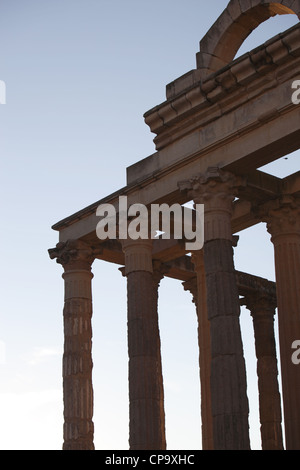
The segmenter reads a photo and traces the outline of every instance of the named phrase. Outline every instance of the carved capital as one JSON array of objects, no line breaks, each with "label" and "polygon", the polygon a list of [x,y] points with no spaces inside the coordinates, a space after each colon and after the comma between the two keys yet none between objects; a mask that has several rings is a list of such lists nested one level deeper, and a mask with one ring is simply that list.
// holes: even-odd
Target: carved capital
[{"label": "carved capital", "polygon": [[47,250],[51,259],[56,259],[56,262],[62,265],[66,271],[74,269],[78,269],[91,270],[91,266],[96,256],[96,251],[86,243],[80,240],[69,240],[65,242],[59,242],[55,248]]},{"label": "carved capital", "polygon": [[273,239],[280,235],[295,234],[300,235],[300,199],[295,198],[290,196],[287,196],[276,202],[268,212],[267,223],[267,228]]},{"label": "carved capital", "polygon": [[[154,260],[152,264],[153,266],[153,284],[156,289],[159,287],[160,282],[168,271],[170,270],[170,267],[166,265],[158,260]],[[125,266],[119,268],[118,269],[121,273],[123,277],[126,277],[126,270]]]},{"label": "carved capital", "polygon": [[224,171],[216,167],[211,167],[204,173],[196,176],[188,181],[180,182],[178,185],[181,191],[186,191],[189,197],[194,200],[196,204],[204,204],[205,226],[205,241],[216,239],[225,239],[232,240],[231,219],[234,199],[238,194],[240,188],[245,186],[246,182],[244,178],[235,175],[229,172]]},{"label": "carved capital", "polygon": [[197,305],[198,295],[198,291],[197,278],[196,276],[182,283],[185,291],[189,291],[192,294],[193,300],[192,300],[195,305]]},{"label": "carved capital", "polygon": [[205,173],[196,176],[187,181],[180,182],[178,185],[181,191],[187,191],[189,195],[196,203],[205,205],[205,211],[214,210],[228,210],[231,212],[232,208],[231,205],[238,193],[239,188],[246,185],[244,178],[240,177],[216,167],[209,167]]},{"label": "carved capital", "polygon": [[267,230],[271,234],[273,242],[278,237],[284,235],[300,235],[300,199],[291,195],[284,195],[282,198],[271,201],[260,207],[255,209],[256,215],[263,221],[267,223]]},{"label": "carved capital", "polygon": [[141,239],[135,240],[127,239],[125,240],[121,240],[122,246],[123,251],[125,255],[125,274],[126,276],[132,272],[141,271],[153,272],[152,259],[152,239]]},{"label": "carved capital", "polygon": [[158,260],[154,260],[153,263],[153,278],[154,288],[158,288],[161,280],[163,279],[165,275],[170,269],[171,268]]},{"label": "carved capital", "polygon": [[121,267],[117,269],[119,270],[123,277],[126,277],[125,270],[125,266]]},{"label": "carved capital", "polygon": [[251,312],[251,316],[257,319],[261,318],[268,317],[273,319],[277,305],[276,296],[265,294],[267,293],[256,292],[251,293],[247,293],[241,301],[241,305],[245,305],[247,309]]}]

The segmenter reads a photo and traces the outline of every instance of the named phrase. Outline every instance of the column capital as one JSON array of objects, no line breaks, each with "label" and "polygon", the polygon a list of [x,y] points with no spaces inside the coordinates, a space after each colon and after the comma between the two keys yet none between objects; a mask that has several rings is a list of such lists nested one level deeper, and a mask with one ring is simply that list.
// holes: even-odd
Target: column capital
[{"label": "column capital", "polygon": [[178,186],[181,191],[187,191],[188,193],[195,202],[201,204],[205,204],[206,211],[219,209],[228,210],[231,212],[231,204],[238,193],[239,188],[246,185],[246,183],[244,178],[223,170],[217,167],[209,167],[206,172],[198,175],[186,181],[179,182]]},{"label": "column capital", "polygon": [[182,282],[182,286],[183,285],[185,291],[189,291],[192,295],[193,300],[192,300],[195,305],[197,305],[198,295],[198,291],[197,278],[196,276],[184,282]]},{"label": "column capital", "polygon": [[[158,287],[160,282],[168,271],[169,271],[170,267],[167,265],[158,260],[153,260],[152,267],[153,265],[153,281],[155,286]],[[119,268],[118,269],[124,278],[125,276],[126,278],[126,267],[124,266]]]},{"label": "column capital", "polygon": [[266,316],[270,316],[274,317],[277,305],[277,301],[276,296],[272,295],[268,293],[256,292],[250,292],[243,296],[245,297],[241,301],[241,305],[245,305],[247,309],[251,311],[251,315],[254,319],[254,317],[261,318]]},{"label": "column capital", "polygon": [[140,271],[144,271],[148,272],[153,273],[152,258],[152,239],[139,239],[135,240],[129,239],[121,240],[122,246],[123,251],[125,255],[125,277],[132,272]]},{"label": "column capital", "polygon": [[69,271],[74,269],[78,269],[91,270],[91,266],[96,256],[96,252],[91,246],[84,242],[80,240],[72,240],[72,239],[65,242],[59,242],[55,248],[47,250],[51,259],[55,259],[56,257],[56,262],[60,264],[64,267],[65,271]]},{"label": "column capital", "polygon": [[157,287],[159,286],[160,282],[164,277],[166,273],[170,270],[170,267],[159,260],[153,260],[153,264],[152,262],[153,268],[153,279],[154,285],[157,285]]},{"label": "column capital", "polygon": [[282,235],[293,235],[297,234],[300,235],[300,198],[290,195],[285,195],[278,199],[270,201],[254,210],[257,215],[262,221],[267,223],[267,231],[272,235],[272,242],[278,237]]},{"label": "column capital", "polygon": [[234,199],[238,195],[239,189],[246,185],[246,180],[244,178],[218,168],[219,167],[209,167],[206,172],[198,175],[186,181],[178,182],[179,190],[187,192],[188,196],[197,204],[204,204],[204,213],[205,215],[204,226],[205,241],[216,239],[223,239],[232,240],[231,219]]}]

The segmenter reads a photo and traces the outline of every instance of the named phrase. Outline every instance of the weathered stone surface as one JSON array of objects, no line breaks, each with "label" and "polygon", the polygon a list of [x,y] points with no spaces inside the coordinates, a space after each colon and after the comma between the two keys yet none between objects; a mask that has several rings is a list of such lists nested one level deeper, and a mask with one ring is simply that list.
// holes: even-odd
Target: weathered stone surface
[{"label": "weathered stone surface", "polygon": [[64,450],[94,450],[93,440],[94,430],[93,417],[92,354],[92,296],[91,281],[93,277],[91,266],[95,256],[93,250],[86,244],[79,241],[71,240],[65,243],[58,244],[56,248],[50,251],[50,258],[56,258],[58,263],[62,264],[64,268],[63,276],[65,283],[64,326],[63,384],[64,412]]},{"label": "weathered stone surface", "polygon": [[210,377],[212,418],[213,426],[213,449],[218,450],[237,450],[250,449],[248,416],[249,412],[247,395],[246,374],[239,320],[240,306],[233,259],[231,218],[232,214],[232,203],[238,187],[244,182],[230,173],[223,172],[216,168],[209,168],[207,172],[185,182],[179,184],[181,190],[189,192],[189,196],[193,198],[196,203],[204,203],[205,216],[204,241],[204,261],[206,280],[207,316],[210,323],[211,355],[211,372]]},{"label": "weathered stone surface", "polygon": [[196,308],[198,323],[199,362],[201,394],[202,450],[213,450],[213,426],[211,404],[211,385],[210,381],[211,369],[211,350],[210,327],[207,311],[206,279],[204,265],[203,250],[192,253],[192,257],[193,263],[195,267],[196,277],[183,283],[185,290],[189,290],[192,294]]},{"label": "weathered stone surface", "polygon": [[[245,449],[249,448],[248,402],[246,392],[246,376],[239,320],[239,302],[232,258],[232,246],[229,240],[211,240],[205,244],[204,255],[206,274],[208,317],[210,321],[212,365],[211,372],[212,409],[214,424],[214,449]],[[228,262],[226,267],[218,263],[222,251],[222,260],[224,251],[228,252]]]},{"label": "weathered stone surface", "polygon": [[157,308],[157,292],[159,281],[156,268],[154,275],[152,264],[152,240],[138,240],[136,241],[124,241],[123,246],[125,253],[125,272],[127,276],[128,314],[128,344],[129,366],[129,405],[130,429],[129,442],[131,450],[157,450],[166,448],[163,386],[159,332]]},{"label": "weathered stone surface", "polygon": [[277,303],[275,297],[263,293],[255,292],[253,293],[248,293],[243,300],[243,304],[250,310],[253,319],[257,365],[258,384],[259,394],[259,403],[261,430],[262,450],[283,450],[281,401],[278,380],[278,373],[274,326],[274,316]]},{"label": "weathered stone surface", "polygon": [[267,223],[268,230],[271,235],[274,246],[278,307],[278,317],[282,378],[282,390],[284,407],[286,442],[286,449],[291,450],[299,449],[300,435],[300,409],[299,404],[300,382],[300,368],[291,361],[292,350],[292,343],[300,338],[300,218],[300,206],[299,199],[286,196],[282,200],[273,202],[268,207],[263,218]]}]

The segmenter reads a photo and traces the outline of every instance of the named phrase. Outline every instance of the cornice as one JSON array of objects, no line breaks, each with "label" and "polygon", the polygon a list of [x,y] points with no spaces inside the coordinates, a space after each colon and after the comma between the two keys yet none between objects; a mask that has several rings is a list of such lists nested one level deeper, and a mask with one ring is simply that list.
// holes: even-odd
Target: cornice
[{"label": "cornice", "polygon": [[[292,28],[268,41],[264,44],[235,60],[225,67],[201,81],[197,70],[193,70],[178,79],[167,87],[167,100],[144,114],[145,122],[156,135],[154,141],[158,150],[163,148],[170,143],[175,134],[177,139],[190,132],[193,128],[207,125],[225,113],[233,110],[259,95],[267,89],[271,89],[280,82],[294,77],[299,74],[300,60],[300,24]],[[275,109],[263,118],[267,120],[272,119]],[[183,90],[180,86],[181,81],[183,85]]]}]

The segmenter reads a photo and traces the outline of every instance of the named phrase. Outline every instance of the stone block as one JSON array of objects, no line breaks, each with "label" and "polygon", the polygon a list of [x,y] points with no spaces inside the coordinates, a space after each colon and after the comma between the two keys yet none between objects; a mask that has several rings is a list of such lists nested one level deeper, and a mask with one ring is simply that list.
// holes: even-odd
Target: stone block
[{"label": "stone block", "polygon": [[293,29],[289,34],[282,37],[282,41],[284,45],[288,48],[289,52],[292,56],[298,57],[300,54],[300,30],[298,29]]},{"label": "stone block", "polygon": [[164,125],[168,122],[172,120],[177,117],[177,113],[169,102],[166,102],[159,110],[159,114],[163,120],[164,124]]},{"label": "stone block", "polygon": [[250,59],[250,55],[248,54],[245,56],[243,56],[243,60],[236,61],[232,66],[231,69],[232,74],[236,77],[237,82],[242,85],[243,85],[250,81],[255,73],[255,69],[253,64]]},{"label": "stone block", "polygon": [[193,86],[194,84],[198,82],[201,78],[199,70],[195,69],[197,70],[192,70],[167,85],[166,90],[166,95],[167,99],[171,99],[172,98]]},{"label": "stone block", "polygon": [[224,9],[224,11],[200,42],[200,51],[212,54],[220,42],[226,30],[230,27],[232,23],[232,19],[228,11]]},{"label": "stone block", "polygon": [[[252,5],[252,1],[250,0],[239,0],[241,11],[243,13],[247,12],[249,10],[253,7]],[[256,4],[261,3],[257,0],[255,2]]]},{"label": "stone block", "polygon": [[233,21],[236,21],[241,15],[242,14],[239,1],[237,0],[233,0],[228,4],[227,9],[227,10],[231,17]]},{"label": "stone block", "polygon": [[210,78],[210,79],[203,81],[201,85],[201,89],[204,94],[205,95],[206,95],[214,90],[218,85],[218,84],[214,78]]},{"label": "stone block", "polygon": [[272,43],[266,46],[267,53],[269,54],[272,59],[273,63],[278,64],[278,65],[282,63],[287,60],[287,48],[281,40]]},{"label": "stone block", "polygon": [[223,60],[222,59],[218,57],[212,56],[209,68],[211,70],[214,72],[216,72],[225,67],[228,65],[228,62]]},{"label": "stone block", "polygon": [[200,51],[196,54],[197,68],[198,69],[208,69],[209,67],[210,62],[211,58],[211,54]]},{"label": "stone block", "polygon": [[253,8],[257,6],[265,2],[263,2],[260,0],[251,0],[251,7]]},{"label": "stone block", "polygon": [[185,94],[182,94],[182,95],[172,102],[172,106],[177,113],[178,115],[187,111],[192,108],[192,106],[190,102],[187,99]]},{"label": "stone block", "polygon": [[227,70],[220,74],[216,77],[216,81],[221,84],[222,88],[227,91],[231,90],[236,86],[237,82],[236,78],[235,77],[232,73],[230,69]]},{"label": "stone block", "polygon": [[216,51],[215,55],[221,58],[225,63],[229,64],[234,58],[242,43],[241,35],[237,32],[234,27],[233,30],[229,32],[225,32],[221,42]]},{"label": "stone block", "polygon": [[206,98],[202,92],[200,85],[200,82],[199,85],[187,91],[186,96],[187,100],[191,103],[194,108],[196,107],[203,106],[206,102]]}]

